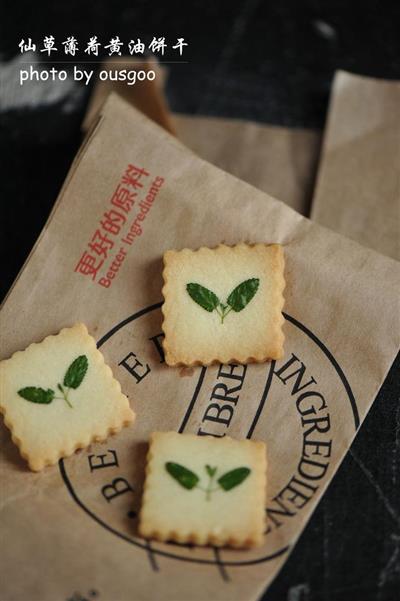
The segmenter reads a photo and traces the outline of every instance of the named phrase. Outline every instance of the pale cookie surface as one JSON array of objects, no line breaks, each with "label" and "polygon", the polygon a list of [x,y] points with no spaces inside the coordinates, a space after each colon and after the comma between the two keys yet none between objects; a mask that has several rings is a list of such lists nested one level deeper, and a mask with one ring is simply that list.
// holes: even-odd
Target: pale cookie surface
[{"label": "pale cookie surface", "polygon": [[250,363],[282,358],[284,337],[282,330],[283,320],[284,260],[282,246],[275,244],[270,245],[258,244],[252,245],[240,244],[232,247],[222,245],[214,249],[202,248],[196,251],[186,249],[179,251],[168,251],[164,254],[163,321],[165,359],[168,365],[208,365],[214,363]]},{"label": "pale cookie surface", "polygon": [[11,358],[0,363],[0,410],[4,415],[5,423],[11,431],[13,440],[19,448],[21,454],[28,462],[31,469],[37,471],[57,462],[59,458],[71,455],[76,449],[88,446],[91,442],[105,440],[109,434],[117,432],[125,425],[133,421],[135,416],[129,405],[129,400],[121,391],[119,382],[115,380],[109,367],[105,365],[103,355],[97,350],[95,341],[82,323],[63,330],[57,335],[49,336],[39,343],[31,344],[26,350],[17,352]]},{"label": "pale cookie surface", "polygon": [[172,541],[202,545],[228,546],[239,548],[258,546],[262,544],[265,524],[266,464],[265,443],[246,440],[238,441],[228,437],[217,438],[170,432],[156,432],[151,435],[147,462],[146,477],[138,532],[145,538],[153,538],[160,541]]}]

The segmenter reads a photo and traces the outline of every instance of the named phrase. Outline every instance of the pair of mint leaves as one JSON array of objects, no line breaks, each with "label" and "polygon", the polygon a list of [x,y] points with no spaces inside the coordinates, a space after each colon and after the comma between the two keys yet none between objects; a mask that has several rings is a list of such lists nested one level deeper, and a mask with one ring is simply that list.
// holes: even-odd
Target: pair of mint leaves
[{"label": "pair of mint leaves", "polygon": [[66,372],[63,380],[63,384],[58,383],[57,388],[63,397],[56,397],[55,391],[51,389],[45,389],[38,387],[30,386],[20,389],[17,393],[24,399],[34,403],[43,404],[49,404],[55,399],[60,399],[65,401],[70,408],[73,407],[68,398],[69,393],[71,389],[77,389],[81,384],[86,374],[88,367],[88,358],[84,355],[79,356],[71,363]]},{"label": "pair of mint leaves", "polygon": [[206,487],[199,485],[200,477],[194,472],[180,464],[172,462],[166,462],[165,467],[166,471],[185,489],[190,490],[197,488],[205,492],[206,496],[206,500],[210,500],[212,494],[218,490],[229,491],[239,485],[250,475],[251,471],[249,467],[240,467],[229,471],[220,476],[216,482],[214,480],[218,468],[205,465],[205,470],[208,476],[208,482]]},{"label": "pair of mint leaves", "polygon": [[252,299],[256,293],[259,287],[260,278],[252,278],[244,281],[234,288],[227,298],[226,303],[222,303],[215,293],[203,286],[197,283],[188,283],[186,289],[191,298],[204,309],[209,312],[216,310],[223,324],[225,318],[231,311],[238,312],[242,311]]}]

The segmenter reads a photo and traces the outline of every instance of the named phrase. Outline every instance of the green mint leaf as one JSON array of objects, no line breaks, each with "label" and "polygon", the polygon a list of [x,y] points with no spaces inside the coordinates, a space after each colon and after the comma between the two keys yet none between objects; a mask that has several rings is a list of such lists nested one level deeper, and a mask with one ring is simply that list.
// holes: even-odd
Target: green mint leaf
[{"label": "green mint leaf", "polygon": [[81,355],[74,360],[69,367],[65,375],[63,383],[67,387],[75,389],[79,387],[87,371],[88,367],[88,360],[85,355]]},{"label": "green mint leaf", "polygon": [[186,287],[187,292],[193,300],[203,308],[209,312],[212,312],[220,303],[219,299],[213,292],[197,283],[189,283]]},{"label": "green mint leaf", "polygon": [[216,467],[212,467],[208,465],[205,466],[205,467],[207,474],[211,477],[213,477],[215,474],[217,470],[217,468]]},{"label": "green mint leaf", "polygon": [[42,388],[36,387],[26,387],[19,390],[18,393],[24,399],[34,403],[47,404],[51,403],[54,398],[55,394],[53,390],[49,389],[46,390]]},{"label": "green mint leaf", "polygon": [[62,388],[61,384],[57,384],[57,387],[59,391],[63,393],[64,391],[63,386]]},{"label": "green mint leaf", "polygon": [[235,288],[230,294],[227,300],[227,303],[235,312],[239,312],[244,309],[254,296],[258,289],[260,280],[257,278],[252,278],[244,281]]},{"label": "green mint leaf", "polygon": [[168,473],[183,487],[189,490],[193,489],[199,481],[199,477],[195,473],[181,465],[176,463],[170,462],[165,463],[165,467]]},{"label": "green mint leaf", "polygon": [[222,490],[228,491],[242,483],[249,475],[251,471],[248,467],[240,467],[226,473],[219,478],[217,482],[224,489]]}]

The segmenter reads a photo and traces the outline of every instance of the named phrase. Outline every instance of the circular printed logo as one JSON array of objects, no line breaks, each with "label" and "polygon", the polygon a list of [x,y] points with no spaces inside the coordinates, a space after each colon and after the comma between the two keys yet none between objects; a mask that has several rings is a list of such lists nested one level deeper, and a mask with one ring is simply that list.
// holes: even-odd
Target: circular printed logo
[{"label": "circular printed logo", "polygon": [[[91,518],[108,531],[147,553],[152,569],[157,569],[159,558],[164,557],[189,562],[216,564],[224,575],[225,566],[240,566],[270,561],[287,553],[322,494],[342,453],[343,439],[352,437],[359,424],[357,406],[348,381],[333,355],[312,331],[291,316],[285,314],[285,358],[265,364],[234,365],[188,368],[168,368],[165,364],[162,350],[161,303],[156,303],[124,319],[99,340],[98,346],[129,399],[137,415],[135,423],[101,444],[96,444],[59,463],[62,477],[73,499]],[[207,435],[262,440],[267,443],[268,465],[265,544],[261,548],[243,551],[144,541],[137,533],[137,521],[143,483],[148,437],[151,432],[169,430]],[[335,445],[340,431],[341,446]]]}]

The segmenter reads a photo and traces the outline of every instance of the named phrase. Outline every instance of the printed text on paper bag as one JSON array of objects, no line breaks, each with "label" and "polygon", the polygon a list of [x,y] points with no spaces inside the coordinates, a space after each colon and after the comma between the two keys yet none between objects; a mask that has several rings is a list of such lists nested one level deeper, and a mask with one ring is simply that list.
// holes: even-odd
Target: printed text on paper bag
[{"label": "printed text on paper bag", "polygon": [[[109,201],[109,209],[100,217],[98,225],[74,269],[75,272],[90,278],[98,284],[106,288],[110,287],[136,238],[141,236],[143,232],[143,224],[164,181],[163,177],[157,176],[149,182],[150,173],[143,168],[129,163]],[[135,204],[139,209],[134,218],[129,223],[128,218]]]}]

